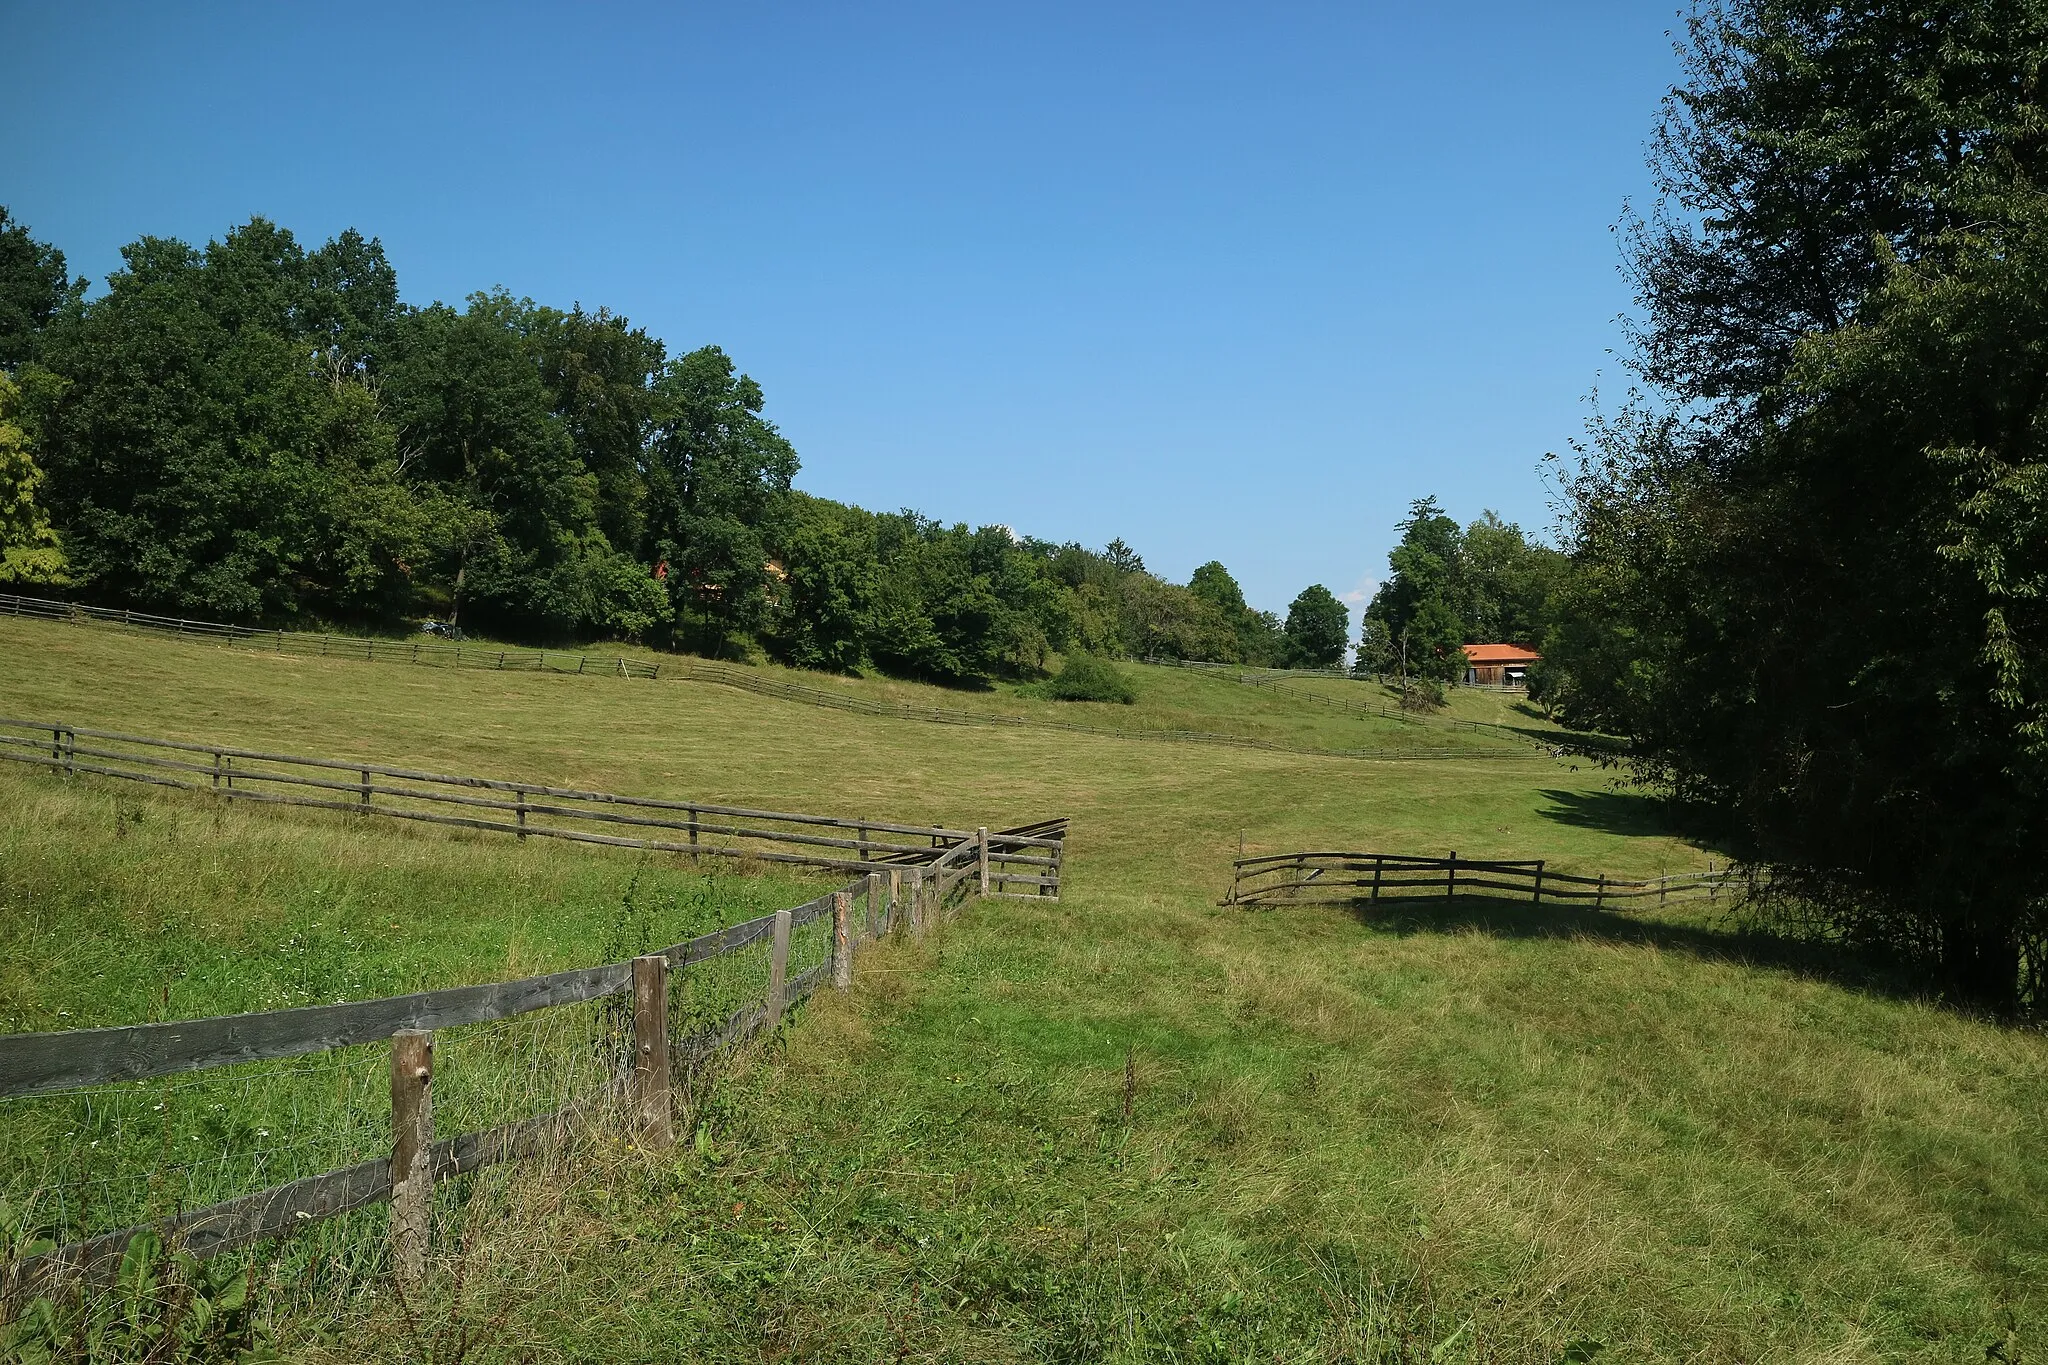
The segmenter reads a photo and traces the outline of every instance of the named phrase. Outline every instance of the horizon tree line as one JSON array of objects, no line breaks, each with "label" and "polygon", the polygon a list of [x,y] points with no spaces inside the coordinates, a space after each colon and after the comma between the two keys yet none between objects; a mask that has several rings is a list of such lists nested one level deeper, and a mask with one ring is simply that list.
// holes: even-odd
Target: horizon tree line
[{"label": "horizon tree line", "polygon": [[289,231],[258,217],[201,248],[160,236],[130,242],[99,297],[69,277],[64,255],[0,214],[0,581],[47,585],[105,603],[268,624],[329,622],[388,629],[424,614],[531,642],[618,639],[718,655],[758,650],[783,663],[840,671],[866,668],[953,684],[1039,672],[1067,651],[1333,667],[1347,648],[1348,613],[1322,585],[1303,591],[1284,618],[1251,609],[1221,562],[1204,563],[1186,586],[1155,576],[1122,540],[1097,550],[902,512],[875,512],[796,491],[797,453],[766,416],[764,391],[715,345],[671,356],[662,341],[609,309],[554,308],[496,289],[450,304],[406,305],[381,243],[352,229],[309,251]]}]

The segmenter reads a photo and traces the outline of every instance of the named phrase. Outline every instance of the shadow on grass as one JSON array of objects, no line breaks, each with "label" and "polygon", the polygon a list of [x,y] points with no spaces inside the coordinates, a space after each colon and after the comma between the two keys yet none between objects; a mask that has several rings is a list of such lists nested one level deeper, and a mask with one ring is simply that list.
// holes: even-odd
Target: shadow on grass
[{"label": "shadow on grass", "polygon": [[1538,812],[1542,817],[1567,825],[1627,836],[1676,836],[1682,833],[1680,813],[1670,802],[1655,794],[1635,792],[1592,792],[1542,788],[1538,795],[1551,804]]},{"label": "shadow on grass", "polygon": [[1926,982],[1881,959],[1835,945],[1791,937],[1743,924],[1735,907],[1722,911],[1699,901],[1687,902],[1680,913],[1723,919],[1727,927],[1681,920],[1659,912],[1621,913],[1579,905],[1529,904],[1479,894],[1454,898],[1434,897],[1350,901],[1346,904],[1366,927],[1403,936],[1475,932],[1503,939],[1575,939],[1650,947],[1710,961],[1783,972],[1893,999],[1932,999],[1935,993]]}]

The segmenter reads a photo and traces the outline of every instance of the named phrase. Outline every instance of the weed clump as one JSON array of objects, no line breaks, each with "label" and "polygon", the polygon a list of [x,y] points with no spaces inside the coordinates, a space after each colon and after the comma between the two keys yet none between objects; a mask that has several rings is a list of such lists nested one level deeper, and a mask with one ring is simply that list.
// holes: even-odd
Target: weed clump
[{"label": "weed clump", "polygon": [[1448,704],[1446,689],[1443,683],[1432,679],[1411,678],[1401,681],[1400,707],[1405,711],[1427,714],[1434,714],[1445,709]]},{"label": "weed clump", "polygon": [[1053,700],[1110,702],[1131,705],[1137,701],[1136,687],[1126,675],[1107,659],[1084,653],[1069,655],[1061,672],[1042,686],[1045,695]]}]

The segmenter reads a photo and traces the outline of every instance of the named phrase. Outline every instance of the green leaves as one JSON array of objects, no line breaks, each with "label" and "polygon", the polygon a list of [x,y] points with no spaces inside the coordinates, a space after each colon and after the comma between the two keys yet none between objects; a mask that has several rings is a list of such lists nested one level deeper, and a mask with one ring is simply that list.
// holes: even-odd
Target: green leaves
[{"label": "green leaves", "polygon": [[2048,58],[2048,7],[2030,0],[1842,8],[1792,0],[1749,0],[1705,7],[1693,21],[1690,68],[1661,132],[1658,163],[1675,221],[1633,238],[1648,324],[1638,340],[1641,370],[1666,391],[1664,411],[1640,403],[1603,426],[1570,494],[1576,611],[1553,652],[1570,709],[1631,736],[1638,770],[1715,814],[1731,842],[1801,900],[1795,922],[1913,961],[1970,1001],[2004,1010],[2048,1000],[2048,917],[2031,858],[2048,840],[2048,508],[2048,202],[2037,189],[2048,166],[2041,73]]},{"label": "green leaves", "polygon": [[1349,638],[1349,620],[1347,608],[1324,586],[1316,583],[1303,590],[1290,604],[1285,630],[1290,662],[1295,667],[1328,668],[1340,666]]}]

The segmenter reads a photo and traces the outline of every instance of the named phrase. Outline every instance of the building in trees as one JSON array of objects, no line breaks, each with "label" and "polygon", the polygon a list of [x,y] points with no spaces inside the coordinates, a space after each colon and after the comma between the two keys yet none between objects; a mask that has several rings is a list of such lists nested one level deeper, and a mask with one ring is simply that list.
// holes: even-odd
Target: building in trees
[{"label": "building in trees", "polygon": [[1520,645],[1506,644],[1467,644],[1462,648],[1467,664],[1462,681],[1468,685],[1509,688],[1526,688],[1528,669],[1542,658],[1538,652]]}]

